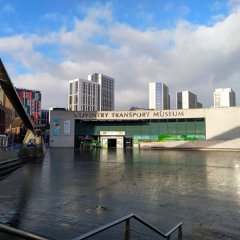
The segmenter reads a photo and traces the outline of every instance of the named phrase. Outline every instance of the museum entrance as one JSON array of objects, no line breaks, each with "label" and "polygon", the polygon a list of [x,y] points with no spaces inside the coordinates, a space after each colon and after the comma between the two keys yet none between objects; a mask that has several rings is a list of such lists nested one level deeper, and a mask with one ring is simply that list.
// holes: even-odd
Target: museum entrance
[{"label": "museum entrance", "polygon": [[100,141],[101,147],[106,148],[124,148],[124,138],[125,132],[123,131],[100,131]]},{"label": "museum entrance", "polygon": [[117,146],[117,139],[109,138],[108,141],[108,148],[116,148]]}]

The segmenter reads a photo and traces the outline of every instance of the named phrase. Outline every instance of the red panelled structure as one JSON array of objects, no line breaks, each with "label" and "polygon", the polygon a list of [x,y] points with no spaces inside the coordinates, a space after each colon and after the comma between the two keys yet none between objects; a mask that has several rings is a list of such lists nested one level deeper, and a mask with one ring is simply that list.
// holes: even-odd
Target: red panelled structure
[{"label": "red panelled structure", "polygon": [[37,125],[41,124],[41,102],[41,93],[40,91],[25,89],[16,88],[16,90],[23,105],[24,106],[26,111],[30,116],[33,120],[35,125]]}]

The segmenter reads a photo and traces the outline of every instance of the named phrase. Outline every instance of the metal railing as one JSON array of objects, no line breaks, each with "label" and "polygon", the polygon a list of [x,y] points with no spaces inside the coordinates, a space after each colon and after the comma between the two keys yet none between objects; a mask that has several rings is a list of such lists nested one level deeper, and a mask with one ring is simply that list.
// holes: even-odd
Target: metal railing
[{"label": "metal railing", "polygon": [[14,151],[13,146],[9,146],[5,147],[0,147],[0,152],[10,152]]},{"label": "metal railing", "polygon": [[13,236],[16,236],[24,239],[35,240],[51,240],[34,234],[29,232],[14,228],[7,225],[3,224],[0,223],[0,232],[3,232],[9,234]]},{"label": "metal railing", "polygon": [[[125,222],[124,240],[130,240],[131,238],[131,233],[130,220],[133,219],[137,221],[145,226],[160,236],[168,240],[172,239],[171,238],[171,235],[177,231],[177,238],[178,240],[182,240],[182,221],[178,224],[168,232],[164,233],[153,226],[141,218],[134,214],[130,214],[128,215],[111,222],[104,225],[84,234],[72,239],[73,240],[82,240],[87,239],[96,235],[104,231],[117,225]],[[51,240],[48,238],[42,237],[32,233],[14,228],[0,223],[0,232],[3,232],[12,235],[20,237],[24,239],[35,240]]]},{"label": "metal railing", "polygon": [[131,238],[131,233],[130,235],[131,230],[130,225],[130,220],[133,219],[137,220],[139,222],[156,233],[160,236],[168,240],[172,239],[171,238],[171,236],[177,229],[177,234],[178,240],[182,240],[182,222],[181,222],[178,224],[168,232],[166,233],[164,233],[151,225],[141,218],[136,215],[132,213],[128,215],[111,222],[93,230],[87,233],[80,235],[80,236],[73,239],[71,240],[82,240],[87,239],[106,230],[124,222],[125,222],[125,234],[124,232],[125,237],[124,240],[130,240]]}]

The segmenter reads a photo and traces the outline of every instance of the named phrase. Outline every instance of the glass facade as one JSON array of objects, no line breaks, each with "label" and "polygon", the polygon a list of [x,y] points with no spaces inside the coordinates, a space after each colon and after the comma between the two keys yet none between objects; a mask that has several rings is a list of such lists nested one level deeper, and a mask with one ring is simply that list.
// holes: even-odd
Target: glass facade
[{"label": "glass facade", "polygon": [[167,86],[164,83],[160,82],[150,82],[149,85],[149,109],[161,110],[162,109],[170,109],[170,101],[169,90]]},{"label": "glass facade", "polygon": [[49,123],[49,110],[42,110],[41,113],[41,124],[45,125]]},{"label": "glass facade", "polygon": [[192,118],[190,119],[162,119],[130,121],[88,121],[76,120],[75,129],[75,135],[78,136],[88,136],[86,135],[99,136],[101,131],[125,131],[125,136],[132,137],[135,143],[141,141],[167,141],[190,140],[206,140],[205,119],[203,118]]},{"label": "glass facade", "polygon": [[183,107],[182,101],[183,103],[182,98],[182,92],[178,92],[177,95],[177,109],[182,109]]},{"label": "glass facade", "polygon": [[162,83],[156,83],[156,109],[163,109],[163,94]]}]

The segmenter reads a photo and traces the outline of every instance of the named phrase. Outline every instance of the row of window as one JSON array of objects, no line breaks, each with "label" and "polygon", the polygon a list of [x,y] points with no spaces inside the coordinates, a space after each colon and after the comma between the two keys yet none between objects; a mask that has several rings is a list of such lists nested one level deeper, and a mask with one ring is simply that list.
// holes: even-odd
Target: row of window
[{"label": "row of window", "polygon": [[92,84],[82,83],[82,90],[83,94],[94,95],[95,95],[97,90],[96,91],[96,87],[95,83],[94,85]]},{"label": "row of window", "polygon": [[95,106],[93,105],[89,106],[91,105],[83,105],[80,107],[80,111],[96,111]]},{"label": "row of window", "polygon": [[[70,83],[69,89],[69,93],[70,95],[75,94],[78,92],[78,81],[74,81],[76,82]],[[73,90],[73,83],[74,85],[74,93]]]},{"label": "row of window", "polygon": [[77,121],[76,126],[76,135],[89,135],[87,134],[95,135],[99,135],[101,131],[125,131],[125,134],[129,136],[136,135],[143,135],[141,134],[151,135],[201,135],[205,136],[205,119],[169,119],[167,120],[155,120],[133,121],[100,121],[96,122],[90,121]]}]

